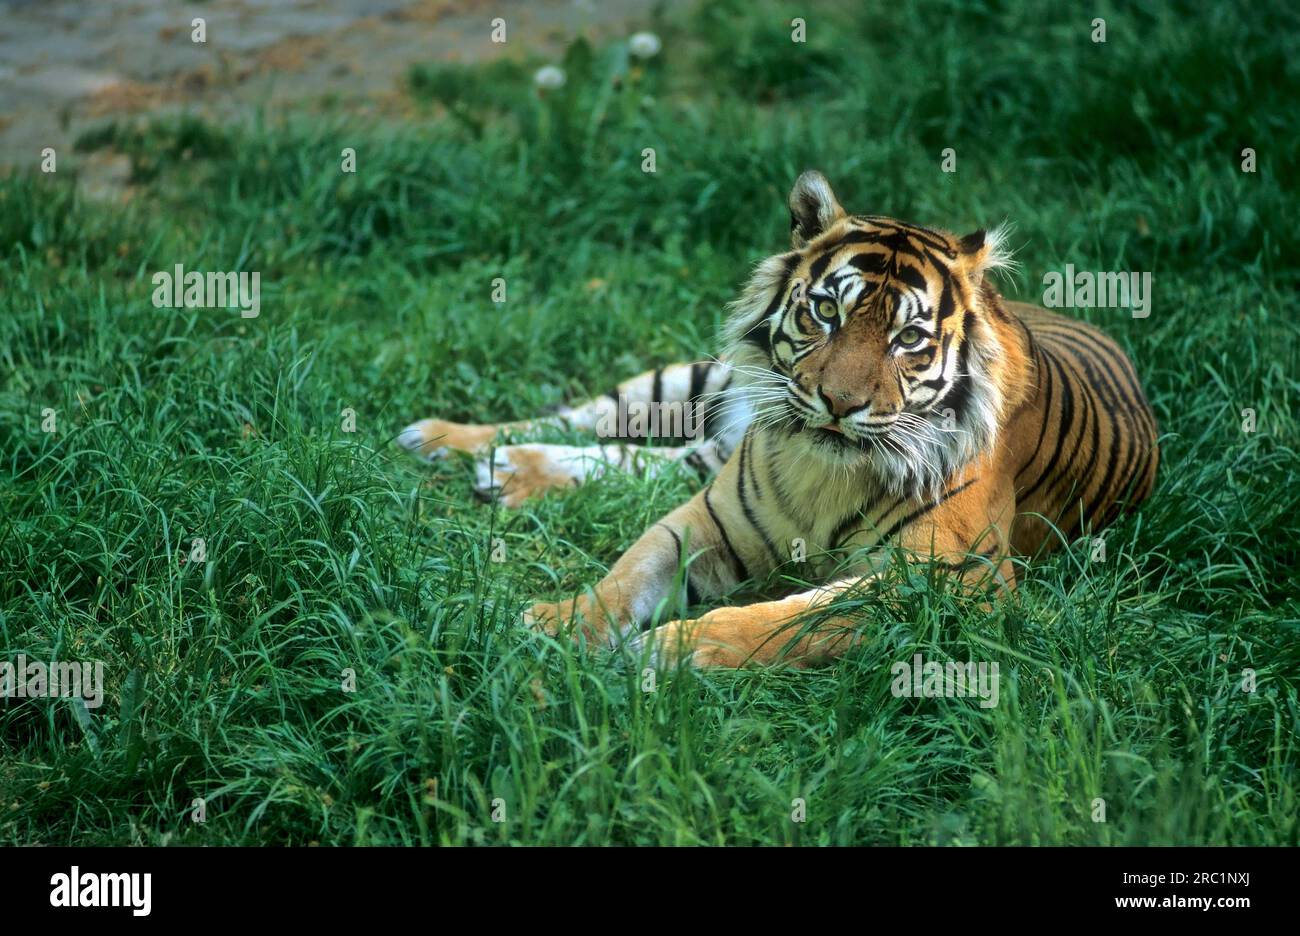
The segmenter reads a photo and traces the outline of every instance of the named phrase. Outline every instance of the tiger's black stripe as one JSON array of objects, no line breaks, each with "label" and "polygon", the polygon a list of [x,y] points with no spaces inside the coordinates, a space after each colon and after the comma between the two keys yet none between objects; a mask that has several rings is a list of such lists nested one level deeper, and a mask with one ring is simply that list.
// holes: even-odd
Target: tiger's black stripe
[{"label": "tiger's black stripe", "polygon": [[678,556],[677,566],[682,572],[687,594],[687,606],[693,606],[699,604],[701,599],[698,590],[690,577],[690,568],[685,554],[683,541],[676,531],[664,523],[657,524],[664,528],[673,538]]},{"label": "tiger's black stripe", "polygon": [[1056,428],[1057,435],[1054,449],[1047,464],[1035,480],[1020,496],[1022,500],[1028,500],[1036,493],[1043,483],[1054,476],[1056,466],[1063,452],[1067,439],[1074,424],[1074,400],[1069,378],[1053,354],[1045,346],[1042,351],[1049,368],[1055,370],[1062,390],[1060,423]]},{"label": "tiger's black stripe", "polygon": [[703,500],[707,511],[711,519],[717,528],[723,543],[731,559],[732,570],[738,581],[743,582],[751,578],[747,567],[743,560],[736,551],[727,532],[711,502],[710,497],[712,484],[704,490]]},{"label": "tiger's black stripe", "polygon": [[[738,496],[744,516],[759,535],[774,563],[780,565],[783,559],[769,535],[760,522],[750,502],[746,481],[747,467],[752,475],[753,466],[749,451],[753,436],[753,433],[747,433],[740,446],[737,487]],[[757,494],[757,478],[754,482]]]},{"label": "tiger's black stripe", "polygon": [[881,538],[881,542],[889,542],[901,531],[931,512],[941,504],[966,489],[978,479],[972,478],[954,488],[947,490],[936,499],[911,512],[892,526],[888,530]]}]

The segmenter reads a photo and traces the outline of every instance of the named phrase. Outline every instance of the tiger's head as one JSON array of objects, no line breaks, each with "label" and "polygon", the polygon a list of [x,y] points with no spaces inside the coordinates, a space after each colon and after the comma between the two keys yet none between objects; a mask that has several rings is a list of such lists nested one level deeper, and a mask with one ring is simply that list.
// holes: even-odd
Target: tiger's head
[{"label": "tiger's head", "polygon": [[732,308],[726,332],[728,354],[754,410],[754,427],[787,435],[788,444],[839,467],[870,467],[881,485],[900,494],[934,489],[959,467],[991,448],[1005,414],[1011,375],[1004,357],[1004,340],[1011,321],[985,275],[1009,264],[1002,229],[959,237],[880,216],[846,214],[820,172],[804,172],[789,195],[792,250],[762,260]]}]

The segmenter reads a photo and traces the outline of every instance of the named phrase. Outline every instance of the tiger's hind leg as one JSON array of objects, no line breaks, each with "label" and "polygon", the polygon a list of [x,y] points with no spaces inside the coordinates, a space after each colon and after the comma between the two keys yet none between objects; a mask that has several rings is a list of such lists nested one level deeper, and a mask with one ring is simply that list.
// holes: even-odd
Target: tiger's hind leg
[{"label": "tiger's hind leg", "polygon": [[[520,435],[547,428],[598,431],[604,426],[619,427],[620,410],[654,403],[695,407],[710,406],[715,409],[718,397],[730,385],[731,367],[724,362],[701,362],[692,364],[677,364],[642,373],[621,383],[604,395],[561,408],[556,413],[528,420],[493,424],[464,424],[434,418],[421,420],[406,427],[397,437],[398,444],[421,457],[432,460],[456,451],[482,455],[496,442],[508,435]],[[707,435],[709,420],[706,415],[702,422]]]},{"label": "tiger's hind leg", "polygon": [[495,425],[464,424],[432,418],[428,418],[409,425],[400,432],[396,440],[397,444],[425,461],[434,461],[456,452],[476,454],[487,450],[503,427]]},{"label": "tiger's hind leg", "polygon": [[498,447],[476,462],[474,488],[476,494],[484,499],[499,497],[504,506],[514,508],[521,506],[527,499],[552,491],[567,489],[587,483],[613,470],[652,478],[674,463],[684,463],[702,477],[708,477],[717,472],[725,462],[716,440],[707,440],[697,445],[654,448],[623,443],[602,445],[576,446],[534,443]]},{"label": "tiger's hind leg", "polygon": [[[507,506],[517,506],[527,497],[580,484],[612,469],[642,472],[665,462],[683,460],[702,474],[712,474],[726,458],[748,425],[749,413],[743,400],[726,395],[732,376],[730,364],[718,361],[671,365],[628,379],[607,394],[563,408],[549,416],[511,423],[470,425],[429,418],[408,426],[397,438],[398,445],[431,462],[457,451],[478,456],[475,488],[482,495],[500,492]],[[493,446],[511,436],[533,433],[546,428],[589,431],[603,437],[602,444],[590,446],[504,445],[492,452]],[[626,443],[632,438],[644,443],[646,434],[634,414],[654,408],[659,439],[685,435],[688,445],[655,449]]]}]

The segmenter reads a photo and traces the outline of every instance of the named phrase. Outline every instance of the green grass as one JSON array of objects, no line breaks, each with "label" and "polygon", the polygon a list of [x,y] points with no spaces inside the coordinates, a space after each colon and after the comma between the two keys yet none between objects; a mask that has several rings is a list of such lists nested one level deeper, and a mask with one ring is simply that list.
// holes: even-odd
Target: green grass
[{"label": "green grass", "polygon": [[[219,128],[195,120],[110,126],[80,141],[130,154],[140,190],[127,209],[80,201],[67,174],[0,178],[0,658],[103,660],[108,696],[88,717],[69,700],[0,704],[0,843],[590,843],[1295,844],[1300,834],[1300,627],[1298,233],[1294,221],[1297,15],[1279,3],[1102,4],[1086,15],[1026,2],[888,4],[871,19],[830,6],[736,3],[645,22],[665,39],[660,57],[632,69],[621,46],[570,48],[566,88],[541,100],[528,82],[534,59],[475,70],[428,65],[407,86],[427,118],[396,127],[320,118]],[[646,526],[691,494],[690,478],[613,479],[510,513],[474,501],[464,465],[419,466],[390,444],[405,423],[427,415],[474,421],[522,417],[650,366],[714,351],[722,309],[754,260],[785,245],[788,185],[807,166],[825,171],[845,205],[963,231],[1012,219],[1022,271],[1003,292],[1037,302],[1049,269],[1150,270],[1156,279],[1151,317],[1084,309],[1133,354],[1164,431],[1159,489],[1141,511],[1109,531],[1104,563],[1078,544],[1035,566],[1017,596],[988,614],[917,575],[860,615],[868,642],[830,670],[663,674],[649,694],[634,669],[523,633],[513,623],[528,600],[565,595],[593,582]],[[918,651],[930,658],[1001,661],[1001,704],[894,698],[889,667]],[[262,272],[262,314],[153,308],[150,276],[173,267]],[[790,17],[807,18],[808,45],[790,43]],[[182,562],[196,536],[207,541],[207,563]],[[357,148],[358,173],[338,172],[342,147]],[[1092,16],[1107,18],[1107,43],[1090,42]],[[1257,149],[1258,172],[1239,171],[1244,146]],[[645,146],[656,148],[658,173],[639,171]],[[507,279],[508,303],[490,301],[494,277]],[[939,171],[943,148],[957,150],[957,173]],[[57,411],[58,433],[41,432],[43,409]],[[1242,669],[1257,671],[1257,692],[1241,692]],[[1256,411],[1257,432],[1242,432],[1242,409]],[[196,796],[206,799],[206,823],[191,821]],[[340,431],[349,406],[358,431]]]}]

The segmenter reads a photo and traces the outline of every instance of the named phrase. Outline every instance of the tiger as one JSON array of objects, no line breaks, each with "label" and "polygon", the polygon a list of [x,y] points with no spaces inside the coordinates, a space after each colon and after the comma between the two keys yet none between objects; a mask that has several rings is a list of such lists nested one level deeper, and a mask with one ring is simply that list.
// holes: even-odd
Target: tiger
[{"label": "tiger", "polygon": [[[994,597],[1016,589],[1018,558],[1040,555],[1080,535],[1092,535],[1146,500],[1154,488],[1160,457],[1156,419],[1130,359],[1113,340],[1091,325],[1000,296],[991,274],[1012,265],[1005,225],[960,236],[879,215],[847,214],[821,172],[800,174],[789,195],[790,249],[759,262],[727,312],[722,354],[712,360],[660,369],[619,385],[618,390],[535,421],[497,426],[423,420],[401,433],[403,446],[431,458],[456,450],[477,453],[476,491],[516,506],[539,493],[586,482],[616,468],[652,474],[675,462],[687,464],[707,478],[700,492],[650,526],[594,587],[574,597],[535,603],[522,613],[522,624],[556,637],[640,652],[656,666],[738,667],[779,663],[801,669],[832,662],[862,638],[841,598],[882,583],[891,555],[930,564],[962,589]],[[591,429],[621,399],[710,403],[702,441],[647,450],[623,443],[588,446],[493,445],[504,434],[552,425]],[[725,605],[721,600],[788,567],[797,542],[802,581],[820,583],[771,599]],[[644,629],[665,607],[710,609]]]}]

